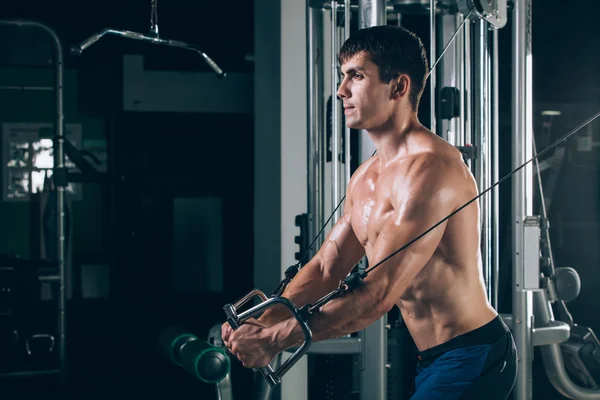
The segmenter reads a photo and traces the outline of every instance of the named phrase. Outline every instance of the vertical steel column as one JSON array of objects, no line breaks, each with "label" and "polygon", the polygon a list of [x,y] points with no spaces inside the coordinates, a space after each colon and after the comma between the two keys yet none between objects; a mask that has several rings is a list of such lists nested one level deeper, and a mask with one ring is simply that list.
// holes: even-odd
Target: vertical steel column
[{"label": "vertical steel column", "polygon": [[387,20],[386,1],[380,0],[359,0],[359,28],[363,28],[375,26],[385,25],[387,24]]},{"label": "vertical steel column", "polygon": [[[436,61],[436,0],[430,0],[430,56],[429,69],[433,66]],[[435,133],[437,125],[436,120],[436,78],[437,72],[435,71],[429,75],[430,93],[431,98],[430,101],[430,130]]]},{"label": "vertical steel column", "polygon": [[[323,30],[322,11],[309,6],[310,0],[306,0],[307,46],[307,130],[307,190],[308,240],[312,241],[324,223],[321,204],[325,201],[322,191],[322,172],[324,166],[321,161],[323,129],[323,81],[322,77],[323,69]],[[315,246],[309,256],[312,257],[320,246]]]},{"label": "vertical steel column", "polygon": [[[499,75],[498,30],[494,29],[492,32],[492,111],[491,119],[492,123],[492,132],[491,136],[492,140],[490,158],[491,156],[492,170],[491,181],[496,183],[500,179],[499,164],[500,153],[499,140]],[[491,208],[492,212],[491,221],[491,237],[492,253],[491,257],[492,265],[492,296],[490,300],[494,308],[498,311],[499,271],[500,264],[499,257],[500,252],[499,233],[500,222],[499,211],[499,188],[497,187],[492,191],[491,198]]]},{"label": "vertical steel column", "polygon": [[[438,79],[436,82],[438,88],[453,87],[457,89],[459,94],[459,115],[449,120],[442,118],[439,111],[437,117],[437,134],[454,146],[464,146],[465,142],[464,135],[464,101],[465,97],[464,88],[464,38],[464,34],[458,34],[455,38],[453,43],[449,46],[445,54],[438,64],[437,69],[434,73]],[[436,29],[437,34],[436,45],[439,48],[444,49],[460,26],[463,20],[462,14],[457,13],[441,15],[437,19],[438,25]]]},{"label": "vertical steel column", "polygon": [[[386,324],[388,319],[384,316],[359,333],[363,347],[360,362],[360,400],[385,400],[387,396],[387,331]],[[359,0],[359,28],[383,25],[387,25],[386,0]],[[375,148],[366,131],[360,131],[360,163],[371,157]]]},{"label": "vertical steel column", "polygon": [[[350,128],[344,125],[344,134],[345,140],[344,145],[344,152],[345,156],[344,160],[345,170],[345,182],[344,189],[346,188],[347,184],[351,177],[351,153],[350,155],[351,147],[351,140],[350,136],[351,132]],[[350,35],[351,25],[351,0],[344,0],[344,40],[348,39]]]},{"label": "vertical steel column", "polygon": [[[472,28],[473,22],[469,19],[465,24],[463,31],[463,43],[464,47],[463,58],[463,68],[464,90],[461,94],[462,110],[462,118],[464,145],[473,143],[472,124],[473,126],[473,114],[472,77],[472,52],[473,48],[472,39]],[[467,164],[471,169],[473,164],[471,160],[467,160]]]},{"label": "vertical steel column", "polygon": [[[57,253],[57,262],[60,276],[59,315],[59,330],[60,334],[59,343],[59,357],[62,383],[66,383],[66,304],[67,300],[66,287],[66,261],[65,212],[64,208],[65,202],[65,185],[55,185],[57,192],[57,230],[58,234]],[[59,38],[54,32],[46,28],[51,34],[54,39],[55,45],[55,100],[56,104],[55,127],[56,136],[53,144],[54,158],[53,156],[54,170],[62,171],[65,169],[64,146],[64,115],[63,92],[63,59],[62,46]]]},{"label": "vertical steel column", "polygon": [[[337,0],[332,0],[331,5],[331,92],[332,112],[331,116],[332,130],[331,146],[332,158],[332,174],[331,178],[332,182],[332,195],[331,199],[332,203],[332,213],[338,205],[340,201],[339,191],[340,177],[340,163],[338,158],[340,153],[340,132],[339,121],[340,109],[336,93],[338,85],[337,60],[338,41],[337,22],[337,13],[338,9]],[[340,210],[337,210],[332,217],[332,226],[335,224],[341,215]]]},{"label": "vertical steel column", "polygon": [[[358,13],[359,17],[359,29],[373,26],[386,25],[387,23],[387,19],[386,2],[383,0],[359,0],[359,9]],[[375,150],[375,146],[364,129],[359,132],[359,164],[365,161],[371,157]]]},{"label": "vertical steel column", "polygon": [[[516,399],[530,399],[532,395],[532,373],[531,369],[533,348],[531,338],[533,324],[532,291],[525,285],[524,240],[524,224],[526,217],[532,214],[532,199],[530,195],[533,185],[531,163],[512,177],[512,211],[513,249],[512,257],[513,273],[513,331],[518,354],[518,373],[514,393]],[[514,170],[532,157],[532,131],[531,118],[532,114],[531,81],[531,39],[530,0],[515,0],[513,12],[512,35],[512,68],[512,166]]]},{"label": "vertical steel column", "polygon": [[[459,99],[460,103],[459,108],[459,116],[453,128],[455,141],[454,145],[459,146],[464,146],[466,142],[465,133],[465,125],[466,113],[465,109],[466,87],[466,79],[465,74],[466,72],[464,55],[470,50],[465,45],[465,36],[464,32],[469,30],[469,23],[467,22],[463,28],[463,32],[458,35],[455,40],[455,64],[456,86],[459,91]],[[462,24],[464,16],[458,12],[455,17],[455,23],[454,25],[456,28]]]},{"label": "vertical steel column", "polygon": [[[475,134],[472,141],[477,151],[477,156],[474,162],[474,173],[480,192],[491,186],[491,176],[492,172],[491,155],[491,87],[490,83],[491,71],[490,64],[491,64],[489,44],[489,24],[483,20],[478,20],[474,28],[474,59],[473,82],[474,88],[473,97],[474,101],[473,108],[473,127]],[[490,196],[482,196],[480,200],[481,238],[481,255],[488,298],[492,298],[492,262],[491,251],[492,247],[491,238],[491,205]]]},{"label": "vertical steel column", "polygon": [[[319,90],[318,99],[319,103],[318,108],[320,113],[318,123],[320,136],[318,138],[321,150],[319,156],[319,160],[320,170],[318,175],[319,181],[319,187],[320,195],[318,205],[318,213],[320,221],[316,229],[320,231],[329,215],[327,212],[326,191],[327,174],[326,171],[328,148],[327,142],[326,114],[326,101],[325,78],[326,74],[325,63],[325,34],[324,23],[326,16],[325,10],[320,9],[319,18],[321,22],[315,32],[320,36],[321,50],[319,53],[320,59],[318,73],[319,77]],[[315,245],[319,249],[324,241],[324,235],[320,235]]]}]

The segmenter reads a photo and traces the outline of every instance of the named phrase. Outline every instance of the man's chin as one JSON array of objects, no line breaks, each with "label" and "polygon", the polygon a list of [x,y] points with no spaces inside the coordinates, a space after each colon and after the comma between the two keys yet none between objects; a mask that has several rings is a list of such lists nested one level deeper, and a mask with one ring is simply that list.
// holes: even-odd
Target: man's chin
[{"label": "man's chin", "polygon": [[346,120],[346,126],[351,129],[359,130],[364,129],[364,126],[358,121],[350,121]]}]

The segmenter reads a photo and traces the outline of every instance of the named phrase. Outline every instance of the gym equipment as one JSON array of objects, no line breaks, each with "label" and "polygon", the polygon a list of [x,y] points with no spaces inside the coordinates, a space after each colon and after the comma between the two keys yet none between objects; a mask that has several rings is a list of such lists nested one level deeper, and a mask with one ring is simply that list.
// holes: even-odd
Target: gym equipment
[{"label": "gym equipment", "polygon": [[[553,344],[540,348],[546,373],[551,383],[557,391],[569,398],[589,398],[596,399],[600,397],[600,343],[594,332],[588,327],[575,324],[566,304],[576,299],[580,292],[581,282],[578,273],[572,267],[556,267],[552,247],[549,229],[547,199],[542,181],[540,164],[537,159],[535,163],[540,202],[540,267],[542,286],[547,290],[547,298],[542,302],[538,301],[545,292],[535,293],[534,302],[535,311],[534,315],[541,317],[535,326],[552,323],[552,310],[547,304],[553,304],[559,316],[559,320],[568,325],[569,335],[567,340],[560,342],[559,346]],[[536,142],[532,137],[532,151],[537,154]]]},{"label": "gym equipment", "polygon": [[[285,288],[287,282],[291,281],[297,270],[294,265],[288,269],[291,272],[279,286],[276,292],[269,300],[261,290],[253,290],[235,303],[225,305],[224,309],[229,325],[235,330],[245,321],[262,313],[269,308],[279,304],[288,308],[294,317],[299,323],[304,335],[304,344],[294,352],[279,368],[275,370],[269,365],[259,370],[269,384],[273,387],[281,383],[281,377],[307,352],[312,340],[312,333],[307,323],[307,316],[315,312],[320,306],[328,301],[324,298],[322,303],[317,302],[313,307],[306,306],[300,309],[287,299],[279,296]],[[256,297],[260,298],[261,303],[243,312],[239,312],[240,308]],[[335,295],[332,293],[331,298]]]},{"label": "gym equipment", "polygon": [[[567,340],[570,334],[570,326],[550,315],[548,319],[541,318],[551,304],[545,300],[552,289],[540,286],[539,272],[540,218],[532,214],[529,202],[531,198],[531,168],[528,164],[535,159],[531,153],[531,73],[529,59],[531,50],[529,1],[519,1],[510,11],[514,17],[513,30],[513,144],[514,172],[523,171],[513,176],[513,229],[515,233],[513,247],[513,315],[501,315],[514,332],[521,357],[519,361],[519,377],[515,391],[515,398],[530,398],[532,350],[534,346],[549,348]],[[468,28],[457,41],[454,57],[448,64],[456,63],[464,69],[455,72],[463,83],[440,86],[459,89],[460,114],[464,119],[455,125],[463,124],[460,130],[442,132],[453,141],[456,135],[457,147],[472,147],[467,163],[475,172],[479,188],[492,188],[491,182],[498,182],[498,160],[493,157],[498,151],[498,78],[497,29],[504,26],[503,13],[508,16],[508,6],[500,2],[463,2],[472,16],[457,12],[457,2],[412,1],[392,1],[402,7],[410,2],[429,7],[432,19],[432,36],[438,35],[433,25],[442,22],[434,16],[439,10],[444,19],[443,27],[447,28],[446,21],[454,19],[454,26],[459,26],[469,18]],[[332,42],[337,44],[340,25],[336,25],[339,8],[348,9],[347,3],[333,2],[327,7],[325,2],[309,2],[307,23],[309,63],[309,112],[308,205],[309,237],[317,237],[316,230],[329,222],[313,224],[324,216],[318,195],[324,193],[325,183],[324,168],[317,156],[325,153],[320,134],[324,107],[317,109],[327,95],[310,91],[321,90],[320,63],[322,52],[318,42],[323,34],[317,30],[323,16],[311,8],[318,7],[332,11]],[[497,191],[491,195],[495,201],[482,207],[482,255],[486,286],[493,305],[497,308],[498,276],[498,205]],[[359,1],[359,19],[385,24],[386,1]],[[577,280],[569,269],[559,273],[571,278],[566,286],[568,298],[577,292]],[[332,138],[332,160],[338,160],[339,148],[333,149],[334,140],[338,134],[334,132]],[[331,176],[331,187],[338,187],[341,176]],[[374,385],[379,383],[379,371],[370,372]],[[474,93],[473,104],[464,97],[464,93]],[[336,63],[332,61],[332,76],[337,76]],[[449,32],[440,29],[442,39],[446,39]],[[335,202],[331,206],[334,216],[338,207]],[[436,99],[437,89],[432,88],[432,98]],[[457,114],[454,109],[443,117]],[[461,110],[473,106],[473,112]],[[448,127],[458,121],[446,121]],[[440,40],[446,46],[448,40]],[[597,114],[585,123],[597,118]],[[338,120],[334,114],[332,123]],[[568,134],[574,134],[581,126]],[[456,91],[452,90],[454,100]]]},{"label": "gym equipment", "polygon": [[48,306],[43,304],[41,292],[41,283],[56,280],[56,268],[51,261],[33,261],[5,255],[0,255],[0,352],[3,356],[0,360],[0,376],[19,376],[46,374],[50,371],[57,372],[52,366],[58,364],[57,342],[56,337],[57,332],[55,319],[47,314]]},{"label": "gym equipment", "polygon": [[198,47],[185,42],[174,40],[164,39],[159,36],[158,17],[157,4],[158,0],[151,0],[151,26],[148,34],[144,34],[126,30],[119,30],[107,28],[87,38],[79,44],[71,48],[72,54],[79,56],[86,49],[106,35],[115,35],[129,39],[145,41],[153,44],[162,45],[193,51],[198,53],[217,75],[220,79],[225,78],[226,74],[209,56]]},{"label": "gym equipment", "polygon": [[572,325],[569,340],[560,344],[561,349],[565,364],[566,369],[575,382],[580,386],[593,389],[600,389],[600,343],[596,335],[589,327]]},{"label": "gym equipment", "polygon": [[175,364],[181,367],[196,378],[206,383],[219,383],[229,374],[230,368],[230,360],[221,342],[219,346],[200,340],[194,335],[179,327],[172,327],[167,329],[160,335],[159,342],[159,346],[161,353]]},{"label": "gym equipment", "polygon": [[[281,378],[306,352],[311,343],[312,336],[308,324],[308,320],[317,310],[330,301],[358,288],[369,273],[373,271],[395,255],[407,248],[453,216],[525,167],[530,163],[576,133],[581,129],[599,117],[600,111],[593,116],[540,152],[489,187],[423,232],[400,248],[385,257],[377,263],[363,271],[355,271],[346,277],[337,289],[324,296],[313,304],[308,304],[300,308],[284,297],[279,297],[287,285],[297,273],[299,266],[293,266],[289,268],[285,278],[278,287],[277,293],[267,299],[263,292],[256,288],[233,305],[229,304],[224,307],[228,322],[234,330],[238,328],[245,321],[263,312],[268,308],[278,304],[283,304],[290,310],[300,325],[305,335],[305,340],[303,344],[284,364],[279,370],[274,371],[269,367],[259,369],[272,387],[281,382]],[[565,331],[568,335],[568,329],[564,330],[564,325],[560,324],[547,324],[550,329],[541,328],[537,330],[542,338],[537,343],[551,344],[556,336],[560,339]],[[239,308],[255,297],[259,297],[263,302],[242,313],[237,312]],[[533,234],[539,231],[539,220],[526,220],[525,224]],[[533,257],[539,257],[539,236],[538,232],[538,243],[532,242],[533,248],[537,248],[538,252],[532,250]],[[538,279],[536,273],[533,279]],[[527,248],[524,253],[529,253]],[[548,318],[549,323],[552,318]]]},{"label": "gym equipment", "polygon": [[[66,311],[65,267],[66,257],[65,223],[64,212],[66,183],[56,178],[55,182],[56,192],[56,203],[55,201],[57,220],[56,243],[56,259],[54,260],[55,270],[44,279],[57,284],[57,315],[58,325],[56,335],[56,342],[58,362],[56,368],[50,368],[42,370],[33,370],[15,371],[4,374],[0,376],[24,376],[46,374],[58,374],[60,383],[64,383],[66,379]],[[53,143],[54,165],[53,170],[55,178],[66,172],[63,141],[65,139],[64,130],[63,93],[63,49],[62,44],[56,32],[46,25],[35,21],[19,20],[0,20],[0,26],[10,26],[28,29],[38,29],[49,36],[54,46],[52,64],[54,71],[54,81],[52,87],[54,98],[55,133]]]}]

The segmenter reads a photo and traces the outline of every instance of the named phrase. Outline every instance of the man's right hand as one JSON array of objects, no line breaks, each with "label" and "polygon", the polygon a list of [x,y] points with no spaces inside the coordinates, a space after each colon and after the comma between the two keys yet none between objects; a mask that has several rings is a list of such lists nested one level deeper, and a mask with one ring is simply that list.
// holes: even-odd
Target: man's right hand
[{"label": "man's right hand", "polygon": [[[226,323],[223,323],[221,329],[221,333],[222,339],[226,347],[227,345],[228,347],[228,341],[230,336],[233,331],[233,330],[228,322],[224,322]],[[259,327],[264,329],[268,328],[267,324],[266,324],[262,321],[258,320],[254,318],[250,318],[243,323],[247,324],[251,324]]]},{"label": "man's right hand", "polygon": [[222,340],[226,346],[229,344],[227,343],[232,331],[233,331],[231,327],[228,322],[226,322],[222,324],[221,331]]}]

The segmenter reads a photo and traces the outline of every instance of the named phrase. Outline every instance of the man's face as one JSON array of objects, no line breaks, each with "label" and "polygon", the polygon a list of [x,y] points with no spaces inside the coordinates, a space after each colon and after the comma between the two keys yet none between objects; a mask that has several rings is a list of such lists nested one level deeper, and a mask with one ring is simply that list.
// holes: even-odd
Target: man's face
[{"label": "man's face", "polygon": [[341,80],[337,94],[343,101],[346,124],[349,128],[358,129],[376,129],[385,125],[389,120],[395,107],[395,102],[392,98],[394,83],[384,83],[379,80],[379,68],[366,55],[358,54],[345,62],[341,67]]}]

